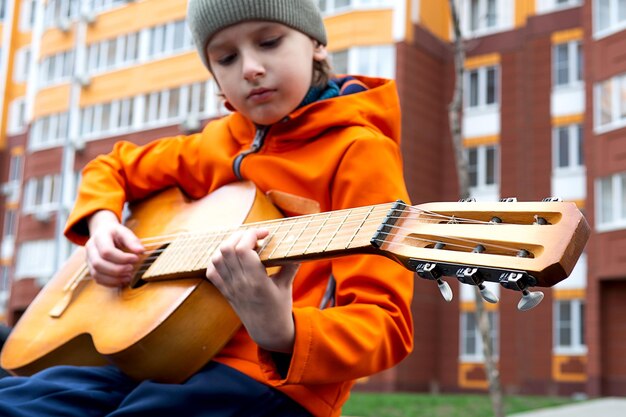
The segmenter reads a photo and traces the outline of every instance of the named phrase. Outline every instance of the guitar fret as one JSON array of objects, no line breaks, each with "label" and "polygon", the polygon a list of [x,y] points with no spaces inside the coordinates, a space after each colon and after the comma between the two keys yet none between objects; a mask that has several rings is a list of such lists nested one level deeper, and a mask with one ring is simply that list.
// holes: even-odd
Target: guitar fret
[{"label": "guitar fret", "polygon": [[306,254],[309,249],[324,227],[328,221],[332,216],[332,212],[329,212],[316,232],[312,237],[311,239],[303,251],[303,254]]},{"label": "guitar fret", "polygon": [[[295,222],[293,220],[288,223],[290,223],[289,228],[284,234],[282,238],[277,243],[273,250],[268,257],[268,259],[274,259],[274,254],[277,250],[285,241],[285,239],[292,229],[294,225]],[[278,228],[282,228],[285,222],[286,221],[281,221]]]},{"label": "guitar fret", "polygon": [[306,219],[309,220],[305,223],[307,224],[303,224],[301,229],[300,232],[296,238],[294,238],[292,243],[290,247],[286,253],[284,257],[288,257],[290,252],[292,251],[294,247],[298,242],[304,232],[310,224],[313,218],[314,217],[310,216]]},{"label": "guitar fret", "polygon": [[345,249],[348,249],[350,245],[351,244],[358,233],[362,228],[366,221],[369,217],[373,211],[376,206],[371,206],[369,210],[363,219],[359,227],[355,228],[355,230],[348,243],[346,244]]},{"label": "guitar fret", "polygon": [[337,235],[346,222],[353,210],[349,209],[341,222],[340,222],[338,227],[332,235],[323,251],[323,252],[327,251],[332,241]]}]

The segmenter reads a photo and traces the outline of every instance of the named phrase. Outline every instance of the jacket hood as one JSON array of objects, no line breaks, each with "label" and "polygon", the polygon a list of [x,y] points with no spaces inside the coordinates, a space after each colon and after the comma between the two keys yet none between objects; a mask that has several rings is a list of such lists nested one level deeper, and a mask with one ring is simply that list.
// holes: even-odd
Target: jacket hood
[{"label": "jacket hood", "polygon": [[[344,126],[348,127],[361,126],[379,131],[396,142],[400,144],[400,108],[395,81],[386,79],[357,76],[353,76],[367,86],[368,90],[352,94],[339,96],[315,102],[297,109],[290,114],[283,120],[271,126],[265,146],[269,148],[289,146],[289,143],[305,141],[315,139],[329,129],[334,129]],[[244,146],[252,142],[256,129],[255,124],[237,112],[227,116],[228,128],[235,139]]]}]

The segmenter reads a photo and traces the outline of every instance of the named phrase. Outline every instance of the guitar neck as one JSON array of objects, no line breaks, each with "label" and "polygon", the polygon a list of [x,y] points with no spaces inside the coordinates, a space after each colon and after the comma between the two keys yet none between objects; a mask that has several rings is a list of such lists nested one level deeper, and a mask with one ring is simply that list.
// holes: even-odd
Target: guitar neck
[{"label": "guitar neck", "polygon": [[372,252],[375,248],[371,240],[380,234],[379,228],[384,222],[396,202],[377,205],[255,223],[246,224],[235,229],[221,230],[199,234],[179,234],[171,242],[167,242],[154,251],[159,257],[149,256],[153,259],[141,278],[146,281],[189,277],[201,274],[207,267],[213,253],[234,231],[261,228],[270,230],[268,237],[259,242],[258,253],[263,264],[269,267],[287,263],[334,257],[351,254]]}]

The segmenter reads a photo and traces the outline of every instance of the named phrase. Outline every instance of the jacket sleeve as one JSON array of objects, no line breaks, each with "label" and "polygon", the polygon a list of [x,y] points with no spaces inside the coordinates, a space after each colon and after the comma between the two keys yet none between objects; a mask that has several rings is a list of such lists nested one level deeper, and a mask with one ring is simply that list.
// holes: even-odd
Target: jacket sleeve
[{"label": "jacket sleeve", "polygon": [[[412,273],[389,259],[374,255],[358,255],[332,260],[332,273],[336,280],[336,306],[322,310],[315,307],[293,308],[296,330],[295,345],[286,374],[278,370],[272,354],[259,348],[259,355],[262,369],[269,383],[276,386],[287,384],[323,384],[341,382],[371,375],[397,364],[413,349],[413,327],[410,306],[412,300],[414,279]],[[399,199],[409,202],[403,179],[401,158],[397,144],[389,139],[376,136],[374,138],[355,141],[347,150],[340,162],[332,187],[333,210],[389,202]]]},{"label": "jacket sleeve", "polygon": [[82,172],[82,180],[78,190],[76,202],[66,224],[65,236],[76,244],[84,244],[88,238],[86,219],[95,212],[101,210],[109,210],[117,214],[120,219],[125,202],[141,199],[159,190],[172,186],[184,186],[184,191],[192,197],[200,197],[206,194],[207,186],[206,172],[200,169],[200,153],[201,134],[166,138],[154,141],[144,146],[138,146],[129,142],[118,142],[109,154],[99,156],[87,164]]}]

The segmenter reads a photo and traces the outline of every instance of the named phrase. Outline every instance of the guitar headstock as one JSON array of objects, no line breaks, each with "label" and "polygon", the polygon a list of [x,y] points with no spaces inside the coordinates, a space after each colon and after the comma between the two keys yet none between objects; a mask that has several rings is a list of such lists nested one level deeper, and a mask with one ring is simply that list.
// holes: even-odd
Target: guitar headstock
[{"label": "guitar headstock", "polygon": [[530,286],[550,287],[568,277],[572,271],[588,240],[590,229],[584,217],[574,203],[549,200],[541,202],[519,202],[512,200],[494,203],[478,202],[431,203],[416,205],[393,208],[384,227],[384,240],[375,245],[388,255],[425,278],[440,281],[440,276],[454,276],[464,283],[479,285],[486,281],[496,282],[506,288],[527,292]]}]

